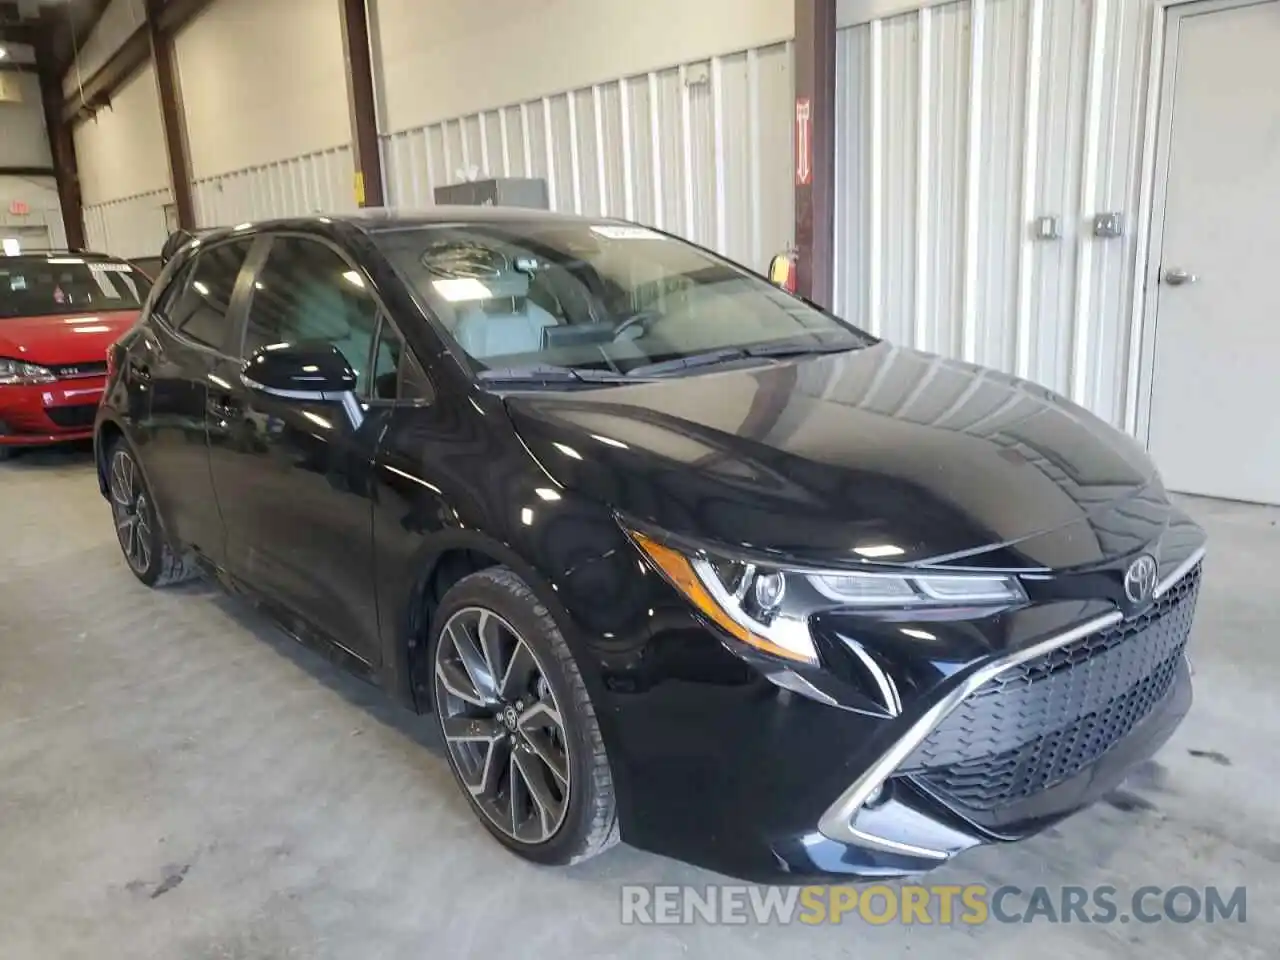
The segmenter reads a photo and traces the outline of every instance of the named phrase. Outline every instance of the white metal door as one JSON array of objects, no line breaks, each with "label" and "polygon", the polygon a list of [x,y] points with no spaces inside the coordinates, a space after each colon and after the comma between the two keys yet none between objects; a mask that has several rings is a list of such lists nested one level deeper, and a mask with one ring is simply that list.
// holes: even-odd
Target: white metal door
[{"label": "white metal door", "polygon": [[1280,0],[1233,5],[1222,1],[1171,9],[1163,106],[1166,174],[1162,221],[1157,209],[1155,255],[1160,268],[1155,304],[1148,443],[1170,490],[1280,504]]}]

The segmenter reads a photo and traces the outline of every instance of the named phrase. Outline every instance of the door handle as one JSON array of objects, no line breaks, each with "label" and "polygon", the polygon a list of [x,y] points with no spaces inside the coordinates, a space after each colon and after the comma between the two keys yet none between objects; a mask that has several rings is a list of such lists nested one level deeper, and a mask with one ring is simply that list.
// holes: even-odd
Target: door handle
[{"label": "door handle", "polygon": [[1166,284],[1172,286],[1177,286],[1188,285],[1196,283],[1199,279],[1198,275],[1179,268],[1171,268],[1164,271],[1163,279]]}]

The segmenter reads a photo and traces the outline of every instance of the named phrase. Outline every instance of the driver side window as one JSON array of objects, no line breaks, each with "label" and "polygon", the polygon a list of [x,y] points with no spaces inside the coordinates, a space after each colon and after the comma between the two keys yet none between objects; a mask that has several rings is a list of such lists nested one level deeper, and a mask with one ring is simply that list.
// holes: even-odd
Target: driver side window
[{"label": "driver side window", "polygon": [[247,358],[257,350],[273,344],[328,343],[338,348],[357,375],[357,393],[369,397],[377,374],[370,369],[379,312],[361,274],[336,251],[319,241],[295,237],[276,237],[273,242],[266,262],[256,279],[247,318],[241,356]]}]

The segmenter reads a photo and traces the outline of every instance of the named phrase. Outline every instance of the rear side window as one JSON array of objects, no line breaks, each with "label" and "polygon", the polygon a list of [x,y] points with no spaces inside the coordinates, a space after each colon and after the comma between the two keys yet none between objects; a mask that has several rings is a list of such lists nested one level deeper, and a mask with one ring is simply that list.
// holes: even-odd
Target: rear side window
[{"label": "rear side window", "polygon": [[178,271],[167,285],[162,288],[157,296],[154,311],[162,315],[168,323],[172,324],[172,318],[174,309],[185,290],[191,274],[192,264],[187,264]]},{"label": "rear side window", "polygon": [[[242,239],[213,247],[199,253],[186,273],[185,289],[167,311],[170,324],[188,338],[217,349],[226,347],[228,324],[227,313],[239,274],[252,244],[252,239]],[[179,277],[174,284],[184,282]]]}]

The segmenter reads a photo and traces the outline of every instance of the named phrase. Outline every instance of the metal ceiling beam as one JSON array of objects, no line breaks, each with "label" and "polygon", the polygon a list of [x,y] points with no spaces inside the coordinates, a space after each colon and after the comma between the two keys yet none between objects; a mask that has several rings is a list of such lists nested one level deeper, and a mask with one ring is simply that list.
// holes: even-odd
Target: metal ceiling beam
[{"label": "metal ceiling beam", "polygon": [[385,205],[383,178],[377,123],[372,61],[372,52],[366,0],[338,0],[341,11],[351,132],[355,165],[355,192],[357,201],[361,207],[381,207]]},{"label": "metal ceiling beam", "polygon": [[0,26],[0,44],[26,45],[36,47],[41,43],[42,33],[35,25],[23,25],[11,24]]},{"label": "metal ceiling beam", "polygon": [[795,232],[797,248],[797,292],[829,309],[833,302],[835,214],[835,102],[836,0],[795,0],[795,86],[796,90],[795,153]]},{"label": "metal ceiling beam", "polygon": [[145,25],[133,32],[125,41],[97,71],[84,80],[72,96],[66,99],[61,109],[61,117],[64,122],[70,122],[82,115],[87,116],[108,105],[112,97],[125,81],[144,65],[150,57],[150,37]]},{"label": "metal ceiling beam", "polygon": [[191,169],[185,117],[182,102],[180,82],[175,64],[173,34],[161,29],[162,0],[147,0],[146,21],[151,57],[154,64],[172,190],[179,228],[189,230],[195,228],[195,221]]},{"label": "metal ceiling beam", "polygon": [[103,16],[111,0],[73,0],[65,5],[44,7],[41,12],[42,22],[48,24],[44,28],[46,32],[47,48],[52,58],[55,73],[61,77],[73,63],[79,47],[83,45]]},{"label": "metal ceiling beam", "polygon": [[[151,37],[149,27],[145,24],[132,33],[99,70],[83,82],[83,96],[79,90],[64,103],[62,113],[64,119],[70,121],[81,115],[87,115],[109,104],[113,95],[126,80],[144,66],[151,57]],[[162,35],[171,39],[213,0],[161,0],[155,17]]]}]

